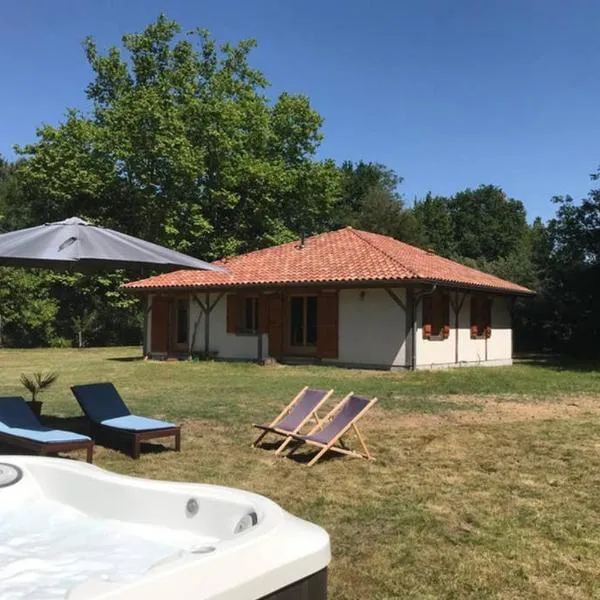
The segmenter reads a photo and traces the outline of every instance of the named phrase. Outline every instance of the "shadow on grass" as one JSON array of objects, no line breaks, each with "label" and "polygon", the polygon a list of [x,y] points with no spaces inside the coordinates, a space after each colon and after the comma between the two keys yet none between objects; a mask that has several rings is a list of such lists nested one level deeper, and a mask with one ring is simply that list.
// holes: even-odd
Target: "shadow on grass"
[{"label": "shadow on grass", "polygon": [[600,370],[600,360],[596,359],[595,360],[579,358],[556,354],[548,353],[523,353],[516,355],[514,360],[515,364],[521,364],[559,372],[568,371],[583,372],[588,373]]},{"label": "shadow on grass", "polygon": [[136,362],[140,362],[144,360],[144,356],[129,356],[125,357],[110,357],[106,358],[106,360],[115,362],[128,363]]},{"label": "shadow on grass", "polygon": [[[298,453],[298,450],[305,446],[299,442],[297,443],[290,443],[286,448],[283,454],[276,458],[287,458],[299,464],[306,464],[312,460],[321,449],[312,450]],[[260,450],[271,451],[274,453],[283,442],[283,438],[281,441],[267,442],[260,443],[256,448]],[[345,457],[343,455],[334,451],[329,451],[322,456],[318,462],[326,462],[338,460]],[[291,456],[289,452],[293,452]]]}]

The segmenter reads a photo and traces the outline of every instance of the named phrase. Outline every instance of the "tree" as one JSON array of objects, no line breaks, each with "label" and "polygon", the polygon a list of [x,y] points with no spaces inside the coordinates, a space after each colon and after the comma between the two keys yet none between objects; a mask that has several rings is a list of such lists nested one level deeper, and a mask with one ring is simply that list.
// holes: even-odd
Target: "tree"
[{"label": "tree", "polygon": [[18,163],[11,163],[7,161],[0,156],[0,233],[4,231],[8,231],[18,227],[23,220],[24,203],[20,180],[18,174]]},{"label": "tree", "polygon": [[[570,197],[557,197],[553,199],[558,206],[555,218],[549,222],[547,230],[547,242],[551,248],[545,271],[541,297],[544,321],[548,331],[550,342],[555,349],[594,357],[600,354],[595,340],[600,333],[600,315],[598,308],[600,301],[600,189],[594,186],[586,197],[578,204]],[[591,177],[596,182],[600,176],[600,170]]]},{"label": "tree", "polygon": [[38,141],[19,150],[28,159],[22,169],[30,196],[32,220],[55,219],[81,214],[149,240],[208,259],[252,249],[298,237],[300,225],[308,234],[320,227],[321,215],[328,213],[337,195],[339,175],[332,162],[313,159],[321,140],[322,119],[306,97],[283,93],[272,104],[264,93],[269,85],[263,74],[249,65],[249,55],[255,44],[253,40],[218,46],[205,30],[196,30],[183,37],[178,24],[162,16],[140,33],[124,35],[121,49],[114,47],[102,55],[91,38],[83,45],[95,77],[86,90],[93,107],[89,115],[70,111],[65,122],[58,127],[44,126],[38,130]]},{"label": "tree", "polygon": [[397,189],[402,180],[394,171],[378,163],[366,163],[361,161],[355,164],[347,160],[341,165],[340,170],[342,178],[340,199],[334,209],[332,228],[347,225],[386,235],[411,243],[419,243],[421,238],[419,226],[412,212],[406,209],[402,198]]},{"label": "tree", "polygon": [[55,319],[58,309],[58,302],[51,297],[49,280],[43,274],[29,270],[6,268],[0,268],[0,346],[8,345],[17,346],[32,346],[52,344],[56,340]]},{"label": "tree", "polygon": [[491,261],[508,256],[517,250],[527,231],[526,213],[522,202],[508,197],[501,188],[491,185],[483,185],[474,190],[467,189],[454,195],[449,203],[455,242],[455,252],[458,256]]},{"label": "tree", "polygon": [[429,192],[424,199],[416,202],[412,210],[415,217],[421,228],[424,244],[439,254],[446,257],[452,257],[456,255],[456,244],[453,219],[450,209],[450,203],[448,198],[441,196],[434,196]]}]

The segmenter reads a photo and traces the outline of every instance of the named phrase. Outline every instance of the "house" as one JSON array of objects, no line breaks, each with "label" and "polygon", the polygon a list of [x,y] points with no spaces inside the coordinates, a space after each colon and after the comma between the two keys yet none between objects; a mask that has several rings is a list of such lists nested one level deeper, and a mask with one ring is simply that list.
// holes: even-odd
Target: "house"
[{"label": "house", "polygon": [[197,352],[224,359],[297,361],[365,368],[396,369],[483,365],[507,365],[512,363],[511,304],[516,296],[534,294],[528,289],[383,235],[347,228],[218,261],[225,273],[187,270],[160,275],[127,284],[124,288],[147,297],[144,354],[150,357],[188,356]]}]

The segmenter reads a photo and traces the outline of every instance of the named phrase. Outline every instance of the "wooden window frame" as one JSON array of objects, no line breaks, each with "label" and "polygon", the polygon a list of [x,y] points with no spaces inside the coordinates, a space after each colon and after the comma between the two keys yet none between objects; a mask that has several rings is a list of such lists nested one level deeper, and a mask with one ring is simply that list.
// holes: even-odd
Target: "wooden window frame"
[{"label": "wooden window frame", "polygon": [[304,344],[293,344],[291,331],[287,331],[289,338],[289,346],[293,349],[298,349],[315,350],[318,345],[319,336],[318,317],[318,311],[319,295],[316,293],[293,293],[288,295],[288,313],[289,317],[287,326],[291,328],[291,310],[292,300],[295,298],[301,298],[303,302],[302,316],[303,322],[304,340],[306,340],[308,336],[308,298],[313,298],[315,299],[317,315],[316,328],[316,336],[314,344],[302,343]]},{"label": "wooden window frame", "polygon": [[[236,335],[241,336],[249,335],[250,336],[254,336],[258,334],[260,330],[260,315],[259,296],[256,294],[240,294],[238,297],[238,311],[237,318]],[[254,314],[253,316],[254,326],[249,328],[246,322],[246,306],[248,301],[252,301]]]},{"label": "wooden window frame", "polygon": [[493,298],[482,294],[471,295],[470,308],[470,335],[471,339],[489,339],[492,334],[492,308]]},{"label": "wooden window frame", "polygon": [[[449,338],[450,330],[450,317],[449,313],[450,307],[450,301],[449,292],[442,290],[437,290],[431,294],[427,294],[423,296],[421,300],[422,306],[422,325],[423,339],[430,341],[443,341]],[[437,310],[442,314],[435,314]]]}]

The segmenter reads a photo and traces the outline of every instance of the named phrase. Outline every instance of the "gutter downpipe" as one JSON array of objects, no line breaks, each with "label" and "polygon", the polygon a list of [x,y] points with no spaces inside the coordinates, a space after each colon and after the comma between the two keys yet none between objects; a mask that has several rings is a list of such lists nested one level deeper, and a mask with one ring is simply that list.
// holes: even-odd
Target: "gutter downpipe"
[{"label": "gutter downpipe", "polygon": [[412,314],[413,322],[412,326],[411,361],[411,370],[415,370],[416,366],[416,347],[417,331],[417,327],[415,327],[416,321],[416,310],[421,299],[426,296],[432,295],[436,291],[438,283],[434,283],[430,290],[425,291],[413,296],[413,307]]}]

